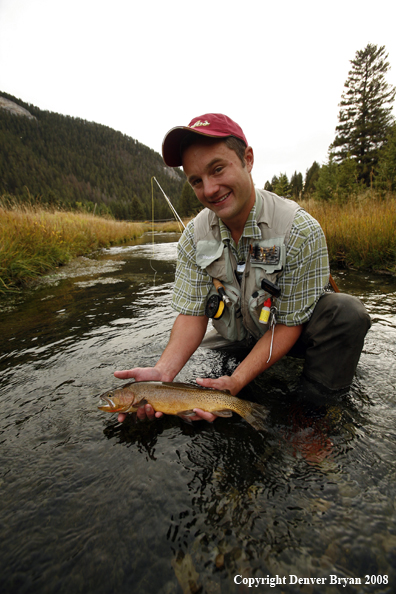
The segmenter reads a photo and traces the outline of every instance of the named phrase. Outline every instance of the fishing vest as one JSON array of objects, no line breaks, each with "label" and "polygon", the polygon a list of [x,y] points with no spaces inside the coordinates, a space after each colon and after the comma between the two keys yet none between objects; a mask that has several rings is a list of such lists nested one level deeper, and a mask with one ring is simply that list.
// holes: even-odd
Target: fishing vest
[{"label": "fishing vest", "polygon": [[[275,284],[284,271],[286,260],[286,249],[289,239],[291,227],[296,213],[300,207],[297,203],[264,190],[256,189],[256,221],[261,232],[261,240],[253,239],[240,284],[236,276],[237,263],[228,241],[222,242],[218,216],[207,208],[200,212],[194,220],[194,240],[196,247],[196,262],[199,267],[213,278],[221,281],[232,304],[225,308],[221,318],[212,320],[215,329],[225,338],[231,341],[242,341],[250,335],[257,340],[268,330],[268,324],[259,323],[260,312],[264,303],[270,296],[261,286],[261,281],[265,278]],[[214,285],[207,298],[216,293]]]}]

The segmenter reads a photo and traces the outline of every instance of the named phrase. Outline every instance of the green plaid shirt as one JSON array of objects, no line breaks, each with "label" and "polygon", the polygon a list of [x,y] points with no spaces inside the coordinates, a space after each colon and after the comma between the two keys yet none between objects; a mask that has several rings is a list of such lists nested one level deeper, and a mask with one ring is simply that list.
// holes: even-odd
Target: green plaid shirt
[{"label": "green plaid shirt", "polygon": [[[277,299],[277,322],[289,326],[301,325],[309,320],[316,304],[329,280],[329,266],[327,246],[324,234],[318,222],[303,209],[298,209],[293,222],[286,252],[286,263],[284,271],[278,280],[282,295]],[[180,313],[188,315],[204,315],[206,299],[212,287],[212,278],[196,264],[196,247],[194,243],[194,219],[187,226],[178,244],[178,257],[172,303],[172,307]],[[247,261],[250,244],[255,240],[261,240],[261,233],[256,221],[256,209],[254,205],[249,215],[242,235],[237,246],[232,238],[230,232],[220,219],[221,240],[229,243],[237,261]]]}]

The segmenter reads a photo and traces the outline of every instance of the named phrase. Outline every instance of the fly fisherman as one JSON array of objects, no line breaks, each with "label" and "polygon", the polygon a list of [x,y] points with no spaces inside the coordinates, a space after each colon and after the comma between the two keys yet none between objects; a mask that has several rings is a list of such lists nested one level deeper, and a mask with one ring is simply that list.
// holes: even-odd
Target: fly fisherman
[{"label": "fly fisherman", "polygon": [[[174,323],[168,344],[155,367],[117,371],[114,375],[119,379],[133,378],[137,381],[172,381],[200,345],[215,348],[238,344],[251,347],[248,354],[231,375],[213,379],[196,379],[201,386],[230,391],[233,396],[255,378],[288,353],[304,356],[303,376],[327,390],[337,391],[351,384],[363,346],[364,338],[370,326],[370,319],[362,303],[351,295],[324,291],[329,282],[329,265],[326,241],[320,224],[294,202],[254,187],[251,174],[254,161],[253,149],[249,145],[241,128],[227,116],[220,114],[206,114],[193,119],[189,125],[171,129],[164,138],[162,150],[165,163],[172,167],[183,166],[187,179],[204,208],[187,226],[178,244],[178,256],[172,306],[179,314]],[[158,417],[162,415],[148,405],[137,412],[140,419]],[[195,408],[196,416],[192,419],[212,421],[217,417]],[[208,323],[208,315],[212,317],[215,330],[204,338]],[[225,297],[226,305],[219,299],[219,293]],[[126,414],[119,414],[119,421],[124,420]]]}]

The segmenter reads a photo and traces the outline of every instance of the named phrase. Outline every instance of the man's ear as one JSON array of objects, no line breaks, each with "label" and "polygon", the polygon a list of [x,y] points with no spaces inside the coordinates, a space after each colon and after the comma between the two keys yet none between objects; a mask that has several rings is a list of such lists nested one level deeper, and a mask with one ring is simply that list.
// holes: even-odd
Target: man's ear
[{"label": "man's ear", "polygon": [[247,169],[248,172],[250,173],[252,170],[254,162],[254,156],[252,147],[248,146],[245,151],[245,156],[244,156]]}]

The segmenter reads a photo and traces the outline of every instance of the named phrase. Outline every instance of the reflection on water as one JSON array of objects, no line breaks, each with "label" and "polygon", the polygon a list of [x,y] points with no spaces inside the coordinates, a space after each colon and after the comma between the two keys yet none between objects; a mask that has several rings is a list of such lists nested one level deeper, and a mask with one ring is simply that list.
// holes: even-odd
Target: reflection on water
[{"label": "reflection on water", "polygon": [[[148,423],[139,423],[132,416],[121,426],[114,417],[97,410],[98,394],[117,383],[112,374],[115,369],[154,364],[165,346],[175,315],[169,306],[176,259],[176,236],[162,236],[153,247],[150,237],[132,245],[102,251],[93,258],[81,258],[46,278],[41,285],[22,297],[2,300],[0,318],[0,435],[2,462],[0,472],[1,524],[0,588],[2,592],[56,593],[71,592],[169,594],[203,592],[214,594],[249,591],[248,585],[234,583],[236,574],[246,578],[288,577],[274,592],[336,592],[328,577],[362,578],[362,585],[343,587],[342,592],[394,592],[396,557],[395,490],[396,281],[391,278],[345,272],[334,275],[341,288],[363,299],[373,319],[353,386],[344,399],[318,403],[307,402],[295,389],[302,363],[294,359],[283,360],[247,387],[240,396],[265,404],[270,410],[267,432],[258,433],[238,416],[190,425],[173,416]],[[233,372],[240,355],[198,350],[176,379],[191,382],[198,376],[217,376]],[[289,575],[328,579],[323,585],[289,584]],[[364,585],[366,576],[388,576],[388,584]],[[269,586],[260,585],[257,590],[268,591]]]}]

